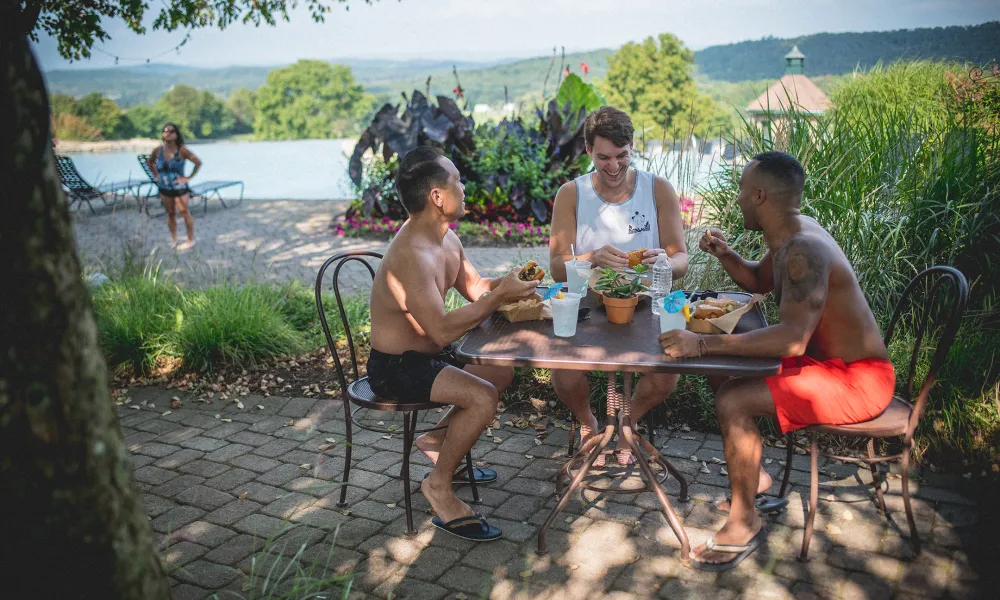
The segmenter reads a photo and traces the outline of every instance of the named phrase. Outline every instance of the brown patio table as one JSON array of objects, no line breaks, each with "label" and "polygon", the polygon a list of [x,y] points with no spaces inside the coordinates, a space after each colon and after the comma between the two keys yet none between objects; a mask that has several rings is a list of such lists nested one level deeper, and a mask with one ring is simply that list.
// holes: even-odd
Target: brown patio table
[{"label": "brown patio table", "polygon": [[[555,337],[551,320],[509,323],[502,315],[496,314],[468,333],[456,351],[457,358],[464,363],[499,366],[608,371],[607,423],[603,435],[592,437],[560,471],[557,481],[558,495],[564,475],[573,475],[570,485],[540,529],[538,536],[538,553],[546,553],[547,530],[583,482],[594,462],[612,440],[617,419],[620,432],[632,450],[649,489],[654,492],[673,531],[681,544],[682,560],[686,562],[689,552],[688,538],[661,485],[640,449],[645,450],[650,460],[664,468],[664,479],[668,473],[677,479],[680,486],[679,501],[688,502],[686,479],[653,445],[634,432],[631,416],[631,376],[623,377],[623,394],[616,392],[617,371],[642,373],[646,372],[761,377],[780,373],[779,359],[724,356],[672,359],[663,353],[658,341],[660,318],[652,313],[649,299],[640,300],[631,324],[621,325],[608,323],[603,308],[597,306],[595,295],[591,293],[581,301],[581,308],[591,308],[591,318],[578,322],[576,335],[568,338]],[[764,327],[768,324],[757,306],[742,317],[734,333],[739,333]],[[747,301],[751,295],[745,293],[704,291],[695,298],[716,297]],[[582,467],[573,474],[573,464],[584,460]]]}]

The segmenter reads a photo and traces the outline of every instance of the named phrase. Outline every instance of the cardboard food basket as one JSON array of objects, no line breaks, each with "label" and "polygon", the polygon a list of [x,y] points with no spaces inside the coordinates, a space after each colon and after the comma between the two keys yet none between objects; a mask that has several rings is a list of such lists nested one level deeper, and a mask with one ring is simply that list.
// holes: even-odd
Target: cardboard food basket
[{"label": "cardboard food basket", "polygon": [[[736,327],[742,315],[750,311],[757,302],[761,301],[764,297],[759,294],[754,294],[746,304],[735,310],[720,317],[709,319],[699,319],[691,318],[687,324],[687,329],[693,332],[703,334],[709,334],[732,333]],[[703,301],[699,300],[691,304],[692,310],[692,314]]]},{"label": "cardboard food basket", "polygon": [[551,320],[552,316],[548,304],[542,300],[540,296],[536,295],[516,302],[507,302],[496,309],[501,314],[510,322],[516,322],[547,319]]}]

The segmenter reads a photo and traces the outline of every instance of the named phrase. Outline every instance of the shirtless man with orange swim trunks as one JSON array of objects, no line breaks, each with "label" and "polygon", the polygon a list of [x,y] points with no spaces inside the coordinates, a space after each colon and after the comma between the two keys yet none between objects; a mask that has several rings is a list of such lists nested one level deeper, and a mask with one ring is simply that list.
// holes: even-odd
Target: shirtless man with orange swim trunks
[{"label": "shirtless man with orange swim trunks", "polygon": [[735,566],[761,544],[763,523],[753,503],[758,487],[762,444],[755,417],[776,417],[783,434],[813,424],[846,424],[866,421],[880,414],[891,401],[896,378],[875,319],[860,288],[853,267],[834,239],[814,220],[799,214],[805,174],[797,159],[785,153],[769,152],[755,156],[743,170],[737,199],[747,230],[762,231],[768,250],[759,262],[747,261],[730,249],[722,231],[712,229],[701,239],[700,248],[716,257],[738,286],[755,293],[774,292],[779,305],[779,323],[740,335],[702,335],[678,329],[660,335],[663,352],[675,358],[707,354],[782,357],[782,373],[767,378],[737,378],[726,381],[716,393],[716,411],[722,432],[732,495],[728,520],[710,541],[691,552],[692,567],[707,570],[726,570]]}]

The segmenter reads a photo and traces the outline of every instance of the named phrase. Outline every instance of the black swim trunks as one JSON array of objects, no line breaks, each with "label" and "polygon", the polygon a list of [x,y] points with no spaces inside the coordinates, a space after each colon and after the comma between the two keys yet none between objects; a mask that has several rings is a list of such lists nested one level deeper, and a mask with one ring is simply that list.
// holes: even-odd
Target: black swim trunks
[{"label": "black swim trunks", "polygon": [[162,196],[174,198],[183,196],[191,194],[191,190],[185,186],[184,188],[176,189],[160,187],[157,189]]},{"label": "black swim trunks", "polygon": [[464,365],[455,358],[453,345],[436,354],[427,354],[409,350],[400,355],[388,354],[372,349],[367,365],[367,372],[371,389],[379,396],[384,399],[404,403],[418,403],[430,401],[431,391],[435,379],[442,370],[451,365],[462,369]]}]

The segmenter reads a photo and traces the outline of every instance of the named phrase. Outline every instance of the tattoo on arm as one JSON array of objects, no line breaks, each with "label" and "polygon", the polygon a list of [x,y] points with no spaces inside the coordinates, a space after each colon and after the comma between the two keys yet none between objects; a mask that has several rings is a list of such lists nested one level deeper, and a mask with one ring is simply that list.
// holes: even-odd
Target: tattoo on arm
[{"label": "tattoo on arm", "polygon": [[816,242],[807,240],[793,240],[781,252],[783,260],[782,295],[797,303],[802,303],[815,310],[821,309],[825,304],[827,295],[827,282],[830,270],[830,258],[822,245]]}]

